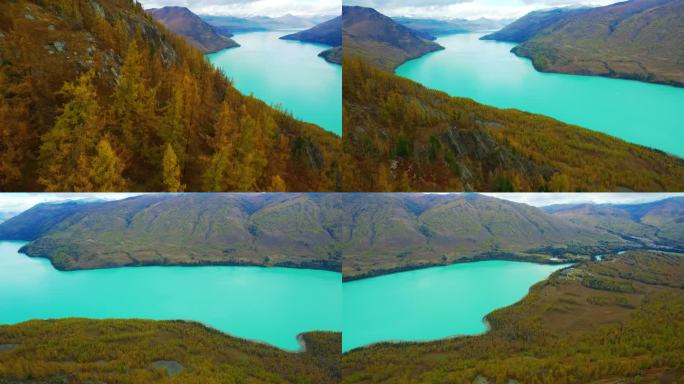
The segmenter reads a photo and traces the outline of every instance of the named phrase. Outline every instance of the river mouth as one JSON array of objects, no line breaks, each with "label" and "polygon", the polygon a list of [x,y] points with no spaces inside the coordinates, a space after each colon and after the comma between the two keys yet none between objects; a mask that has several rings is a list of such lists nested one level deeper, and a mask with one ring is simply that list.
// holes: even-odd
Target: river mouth
[{"label": "river mouth", "polygon": [[233,38],[242,46],[228,49],[207,55],[210,62],[220,69],[233,81],[236,88],[245,95],[252,95],[274,106],[278,106],[301,120],[318,125],[340,137],[342,133],[342,66],[329,63],[317,55],[330,47],[325,45],[278,39],[293,31],[259,31],[255,32],[236,33]]},{"label": "river mouth", "polygon": [[549,116],[561,121],[608,134],[630,142],[661,150],[684,158],[684,130],[678,112],[684,102],[684,88],[653,84],[631,80],[537,72],[527,58],[521,58],[510,52],[516,44],[479,39],[482,33],[466,33],[441,36],[436,41],[446,48],[406,63],[397,68],[396,74],[420,83],[430,88],[443,91],[453,96],[468,97],[478,102],[500,108],[512,108]]},{"label": "river mouth", "polygon": [[28,257],[17,252],[25,242],[11,241],[0,241],[0,324],[16,324],[27,320],[77,317],[99,319],[120,319],[183,320],[197,322],[233,336],[268,344],[287,351],[301,351],[298,334],[316,330],[338,332],[341,328],[341,274],[328,271],[286,268],[238,267],[134,267],[64,272],[54,269],[48,260]]},{"label": "river mouth", "polygon": [[397,273],[343,283],[343,352],[382,342],[423,342],[468,335],[477,335],[487,331],[487,325],[483,320],[488,313],[513,304],[526,296],[531,286],[547,278],[555,271],[570,266],[494,260],[455,264],[444,267],[434,267]]}]

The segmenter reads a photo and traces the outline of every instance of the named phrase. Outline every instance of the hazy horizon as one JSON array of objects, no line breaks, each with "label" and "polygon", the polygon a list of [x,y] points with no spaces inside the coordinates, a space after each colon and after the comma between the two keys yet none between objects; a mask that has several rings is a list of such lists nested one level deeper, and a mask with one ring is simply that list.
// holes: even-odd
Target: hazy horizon
[{"label": "hazy horizon", "polygon": [[472,20],[481,18],[494,19],[517,19],[532,11],[555,8],[579,6],[603,6],[619,2],[614,0],[343,0],[343,5],[353,5],[373,8],[390,17],[405,17],[442,20],[455,19],[467,19]]},{"label": "hazy horizon", "polygon": [[246,17],[266,16],[274,18],[289,15],[303,17],[335,16],[341,14],[341,0],[298,0],[294,1],[278,0],[143,0],[139,1],[145,9],[173,6],[186,7],[196,14],[200,15]]}]

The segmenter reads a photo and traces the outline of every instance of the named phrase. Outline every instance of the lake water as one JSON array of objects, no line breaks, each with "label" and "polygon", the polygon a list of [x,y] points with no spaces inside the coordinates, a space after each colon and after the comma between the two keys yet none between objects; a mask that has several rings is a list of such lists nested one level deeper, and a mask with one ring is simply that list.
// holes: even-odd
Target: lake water
[{"label": "lake water", "polygon": [[342,133],[342,69],[340,65],[331,64],[316,55],[330,46],[294,41],[282,40],[278,38],[294,31],[269,31],[259,32],[238,33],[232,38],[242,46],[207,55],[209,60],[233,80],[235,87],[244,94],[250,94],[270,104],[278,104],[301,120],[316,124],[338,135]]},{"label": "lake water", "polygon": [[397,74],[452,95],[471,98],[479,102],[501,108],[513,108],[546,115],[562,121],[609,134],[633,143],[637,143],[684,157],[684,89],[635,81],[604,78],[595,76],[582,76],[542,73],[535,70],[528,59],[518,57],[509,51],[516,44],[479,40],[480,34],[456,34],[440,37],[436,41],[447,49],[405,63],[396,70]]},{"label": "lake water", "polygon": [[482,318],[493,310],[515,303],[524,297],[532,285],[546,278],[554,271],[568,265],[548,265],[503,261],[483,261],[409,271],[349,282],[343,284],[343,351],[382,341],[426,341],[461,335],[475,335],[487,330]]},{"label": "lake water", "polygon": [[300,349],[295,336],[302,332],[317,330],[341,331],[341,274],[327,271],[281,268],[235,267],[139,267],[63,272],[54,269],[48,260],[28,257],[17,252],[24,242],[0,241],[0,324],[11,324],[33,319],[76,317],[101,318],[140,318],[160,320],[171,319],[196,320],[235,336],[265,342],[287,350]]}]

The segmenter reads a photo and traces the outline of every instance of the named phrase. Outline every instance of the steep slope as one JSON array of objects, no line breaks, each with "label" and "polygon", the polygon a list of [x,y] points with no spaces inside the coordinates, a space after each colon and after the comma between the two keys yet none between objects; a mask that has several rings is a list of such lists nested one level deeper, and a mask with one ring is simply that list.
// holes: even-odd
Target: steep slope
[{"label": "steep slope", "polygon": [[334,47],[342,45],[342,17],[338,15],[338,17],[331,19],[306,30],[282,36],[281,39],[288,40],[296,40],[329,45]]},{"label": "steep slope", "polygon": [[420,194],[365,194],[348,201],[345,206],[348,213],[345,233],[350,234],[344,245],[343,276],[347,280],[362,278],[400,270],[447,264],[475,259],[507,259],[543,262],[556,262],[588,257],[593,254],[606,252],[614,247],[619,249],[630,246],[628,242],[614,235],[586,226],[580,226],[545,213],[539,209],[526,205],[476,194],[447,195],[436,198]]},{"label": "steep slope", "polygon": [[346,58],[343,67],[343,146],[349,167],[345,167],[343,183],[346,190],[383,191],[609,191],[678,191],[684,188],[684,160],[661,152],[625,142],[607,135],[563,123],[544,116],[512,110],[502,110],[428,89],[414,82],[377,69],[361,60]]},{"label": "steep slope", "polygon": [[592,9],[556,23],[514,48],[513,53],[531,59],[535,68],[541,71],[588,75],[596,75],[619,78],[632,79],[684,87],[684,2],[680,0],[631,0],[624,2]]},{"label": "steep slope", "polygon": [[342,16],[331,19],[306,30],[283,36],[280,38],[286,40],[296,40],[333,46],[333,48],[321,52],[318,56],[329,62],[336,64],[341,64],[342,59],[341,55],[342,33]]},{"label": "steep slope", "polygon": [[176,35],[169,32],[140,7],[127,0],[0,1],[0,190],[98,191],[227,190],[336,190],[337,160],[341,150],[339,137],[316,126],[298,121],[254,98],[241,95],[220,71],[211,66],[201,53]]},{"label": "steep slope", "polygon": [[444,49],[440,45],[425,38],[419,33],[400,24],[373,9],[355,6],[343,6],[342,25],[344,57],[359,57],[381,68],[388,70],[393,70],[405,61],[416,58],[437,50]]},{"label": "steep slope", "polygon": [[[285,195],[202,194],[146,195],[89,206],[68,215],[59,210],[54,214],[65,218],[54,224],[58,217],[52,218],[52,226],[42,228],[42,233],[33,232],[25,240],[33,240],[21,250],[31,256],[49,258],[57,268],[67,270],[143,265],[249,265],[282,266],[339,270],[341,262],[339,248],[328,227],[339,213],[331,209],[322,214],[316,196],[292,194]],[[48,215],[42,206],[15,217],[14,222],[33,221]],[[14,223],[0,224],[0,233],[6,232]],[[319,199],[333,198],[324,196]]]},{"label": "steep slope", "polygon": [[480,39],[487,40],[491,40],[506,41],[520,43],[526,41],[552,25],[588,11],[591,8],[581,7],[566,7],[564,8],[557,8],[546,10],[534,11],[529,13],[498,31],[484,36]]},{"label": "steep slope", "polygon": [[219,34],[208,24],[185,7],[169,6],[165,7],[145,10],[173,32],[185,37],[191,44],[205,53],[210,53],[222,50],[228,48],[238,47],[238,44],[228,36],[224,36]]},{"label": "steep slope", "polygon": [[494,311],[486,316],[489,331],[479,336],[456,337],[430,342],[402,343],[382,343],[344,353],[342,359],[343,383],[394,383],[390,378],[398,378],[411,383],[437,382],[466,384],[475,383],[532,383],[536,382],[605,384],[610,383],[674,383],[684,375],[681,334],[684,326],[684,254],[675,254],[632,251],[624,254],[611,256],[604,262],[583,262],[556,272],[548,279],[533,286],[526,297],[514,305]]},{"label": "steep slope", "polygon": [[[301,352],[286,352],[270,346],[230,336],[194,322],[113,319],[107,320],[73,319],[35,320],[13,325],[0,325],[0,340],[10,342],[17,347],[3,352],[0,370],[0,382],[13,384],[64,383],[67,376],[69,382],[78,383],[98,382],[119,383],[239,383],[272,384],[276,383],[329,384],[339,383],[340,375],[339,352],[341,348],[341,334],[329,332],[308,332],[300,335],[306,350]],[[168,365],[175,369],[167,370]]]}]

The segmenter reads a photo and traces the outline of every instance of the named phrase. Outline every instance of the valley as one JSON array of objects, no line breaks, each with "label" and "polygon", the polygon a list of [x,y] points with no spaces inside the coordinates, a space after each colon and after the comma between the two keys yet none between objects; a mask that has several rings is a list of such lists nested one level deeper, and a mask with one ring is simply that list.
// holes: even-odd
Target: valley
[{"label": "valley", "polygon": [[221,70],[233,81],[233,85],[243,94],[253,96],[297,118],[317,125],[338,136],[342,134],[341,120],[342,110],[341,105],[342,95],[341,91],[342,71],[339,65],[329,63],[319,57],[319,53],[331,47],[322,43],[314,43],[280,39],[292,31],[256,31],[236,33],[233,38],[242,46],[210,54],[206,57],[214,65]]}]

